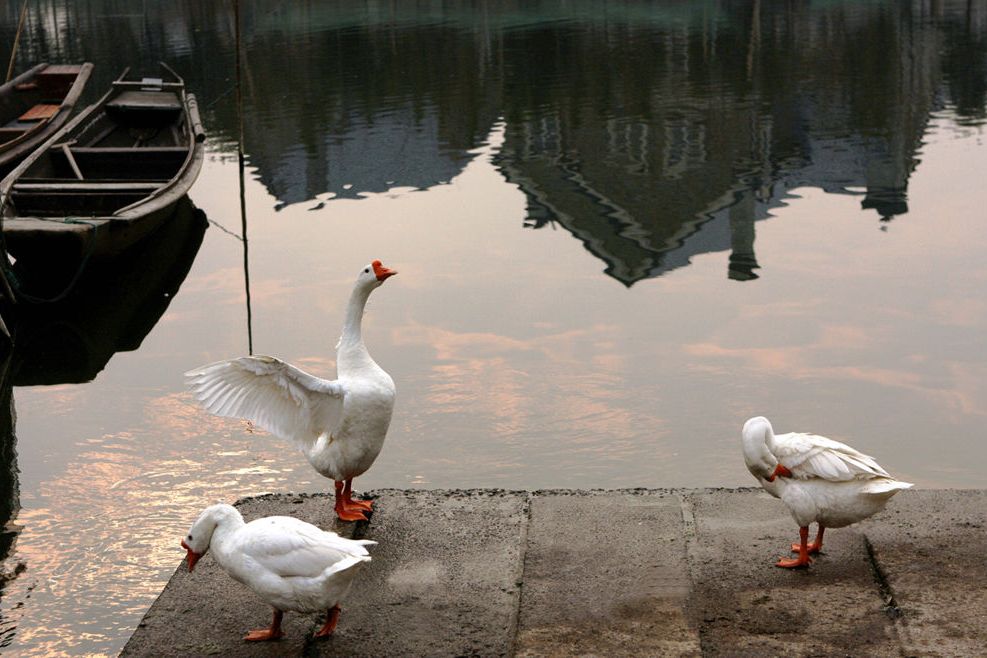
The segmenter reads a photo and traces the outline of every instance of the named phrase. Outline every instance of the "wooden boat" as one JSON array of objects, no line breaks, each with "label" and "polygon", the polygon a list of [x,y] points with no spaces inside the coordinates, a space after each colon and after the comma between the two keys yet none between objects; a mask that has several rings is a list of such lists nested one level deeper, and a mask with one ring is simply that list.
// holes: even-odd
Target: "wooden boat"
[{"label": "wooden boat", "polygon": [[5,175],[67,121],[84,89],[94,66],[89,62],[78,65],[53,65],[42,63],[0,86],[0,177]]},{"label": "wooden boat", "polygon": [[203,164],[205,136],[194,95],[186,93],[183,79],[162,63],[162,78],[128,79],[129,68],[123,72],[100,101],[82,111],[0,182],[0,201],[3,235],[7,250],[21,270],[81,268],[90,258],[101,259],[121,255],[159,226],[195,181]]}]

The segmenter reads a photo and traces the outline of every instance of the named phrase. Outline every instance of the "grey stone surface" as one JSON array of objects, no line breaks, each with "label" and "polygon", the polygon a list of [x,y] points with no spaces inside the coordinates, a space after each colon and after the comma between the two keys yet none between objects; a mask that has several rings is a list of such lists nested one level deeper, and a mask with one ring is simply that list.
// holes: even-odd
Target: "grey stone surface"
[{"label": "grey stone surface", "polygon": [[526,521],[526,496],[496,491],[474,492],[419,492],[375,491],[375,510],[364,537],[380,543],[370,548],[373,558],[344,606],[339,629],[333,638],[317,643],[318,656],[495,656],[511,654],[518,602],[521,537]]},{"label": "grey stone surface", "polygon": [[907,656],[968,656],[987,655],[987,491],[942,491],[907,491],[895,496],[885,511],[860,525],[871,543],[876,562],[880,566],[892,604],[901,612],[897,622]]},{"label": "grey stone surface", "polygon": [[[239,506],[246,519],[285,513],[346,536],[373,539],[380,544],[369,549],[373,558],[343,604],[339,624],[332,638],[315,640],[310,636],[322,623],[321,615],[284,614],[284,640],[252,644],[241,640],[248,630],[269,625],[272,610],[245,587],[230,579],[206,553],[191,575],[182,564],[120,655],[127,656],[179,656],[202,655],[243,656],[396,656],[507,655],[512,651],[519,591],[521,534],[526,524],[526,495],[497,492],[415,492],[375,491],[376,507],[370,523],[339,523],[333,516],[330,496],[270,496],[245,500]],[[176,535],[176,547],[185,528]]]},{"label": "grey stone surface", "polygon": [[687,494],[694,518],[694,534],[689,547],[690,569],[694,584],[689,607],[701,637],[704,655],[715,656],[884,656],[901,655],[894,623],[886,611],[863,536],[852,528],[832,530],[824,537],[823,554],[817,557],[809,570],[787,570],[773,565],[781,557],[793,557],[788,548],[798,537],[798,528],[783,503],[760,491],[710,491]]},{"label": "grey stone surface", "polygon": [[634,494],[614,492],[586,495],[560,495],[550,492],[532,497],[524,565],[517,654],[523,656],[566,655],[627,656],[656,655],[699,655],[699,636],[687,625],[685,605],[690,586],[686,557],[680,496],[673,493]]},{"label": "grey stone surface", "polygon": [[[321,641],[309,637],[321,623],[320,615],[285,614],[285,639],[258,645],[241,640],[246,631],[268,625],[271,612],[254,594],[224,574],[207,555],[190,575],[181,564],[122,652],[124,656],[460,656],[464,655],[579,656],[983,656],[987,638],[987,491],[906,491],[892,498],[885,512],[855,527],[827,531],[823,553],[808,570],[784,570],[773,566],[797,537],[797,527],[782,503],[755,489],[675,491],[377,491],[375,511],[369,523],[336,524],[327,495],[282,495],[248,499],[239,505],[247,518],[286,513],[344,534],[378,540],[373,557],[344,605],[335,636]],[[176,563],[180,557],[181,528],[176,530]]]}]

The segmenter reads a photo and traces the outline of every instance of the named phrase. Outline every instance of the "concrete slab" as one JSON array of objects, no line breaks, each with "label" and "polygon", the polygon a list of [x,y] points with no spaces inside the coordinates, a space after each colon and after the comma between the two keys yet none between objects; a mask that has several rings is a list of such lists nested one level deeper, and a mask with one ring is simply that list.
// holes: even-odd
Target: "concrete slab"
[{"label": "concrete slab", "polygon": [[[309,636],[321,623],[321,615],[285,614],[286,639],[275,643],[249,644],[241,640],[247,630],[267,625],[271,612],[252,592],[228,578],[207,555],[192,574],[180,566],[125,648],[123,656],[423,656],[498,655],[827,656],[978,656],[987,642],[987,491],[908,491],[893,498],[885,512],[856,527],[828,531],[824,552],[807,571],[787,571],[772,566],[797,536],[797,528],[781,502],[756,489],[680,491],[376,491],[377,508],[369,523],[337,525],[327,495],[282,495],[249,499],[240,504],[246,518],[285,513],[351,536],[364,536],[382,542],[371,550],[374,558],[347,600],[334,638],[316,641]],[[175,533],[176,564],[180,558],[181,527]]]},{"label": "concrete slab", "polygon": [[888,595],[901,613],[898,623],[906,656],[965,656],[984,655],[987,645],[987,491],[909,491],[895,495],[885,511],[860,525],[871,543],[875,558],[883,573]]},{"label": "concrete slab", "polygon": [[381,543],[370,549],[373,559],[344,606],[340,626],[333,638],[317,644],[318,656],[498,656],[511,655],[519,596],[522,534],[527,521],[526,506],[527,494],[488,490],[480,491],[372,491],[377,503],[365,537]]},{"label": "concrete slab", "polygon": [[686,621],[685,604],[691,584],[687,568],[680,495],[666,492],[554,492],[534,493],[530,505],[530,521],[525,554],[517,650],[519,656],[570,656],[574,655],[625,656],[657,655],[700,656],[699,637]]},{"label": "concrete slab", "polygon": [[418,492],[378,491],[370,524],[342,524],[335,520],[328,495],[283,495],[247,499],[238,505],[247,520],[267,515],[288,514],[342,534],[377,540],[381,544],[370,548],[373,559],[343,605],[338,628],[331,639],[313,640],[310,635],[321,625],[322,616],[285,613],[285,638],[277,642],[247,643],[241,639],[248,630],[268,625],[272,610],[245,587],[230,579],[207,554],[191,574],[181,565],[122,652],[122,656],[396,656],[509,655],[513,649],[519,593],[521,535],[526,522],[526,494],[486,490],[482,492]]},{"label": "concrete slab", "polygon": [[863,535],[852,528],[827,532],[823,553],[808,570],[787,570],[773,566],[779,557],[792,557],[787,548],[797,537],[797,527],[783,503],[758,490],[710,490],[686,494],[685,500],[694,518],[688,556],[694,586],[689,609],[700,634],[704,656],[843,656],[847,655],[900,656],[900,647],[894,624],[886,610]]}]

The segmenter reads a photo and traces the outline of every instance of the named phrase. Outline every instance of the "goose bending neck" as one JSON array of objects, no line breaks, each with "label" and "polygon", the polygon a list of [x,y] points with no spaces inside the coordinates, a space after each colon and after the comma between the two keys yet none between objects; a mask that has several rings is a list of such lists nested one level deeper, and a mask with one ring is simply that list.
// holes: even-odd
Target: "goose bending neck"
[{"label": "goose bending neck", "polygon": [[239,511],[228,505],[216,505],[211,510],[205,526],[200,532],[204,531],[209,539],[208,544],[212,546],[218,555],[223,555],[226,540],[239,529],[245,525],[245,521]]}]

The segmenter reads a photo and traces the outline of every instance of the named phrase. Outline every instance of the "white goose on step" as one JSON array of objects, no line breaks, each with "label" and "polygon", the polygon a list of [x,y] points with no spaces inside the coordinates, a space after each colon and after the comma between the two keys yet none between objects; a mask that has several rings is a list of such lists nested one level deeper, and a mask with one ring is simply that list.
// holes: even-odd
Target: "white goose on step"
[{"label": "white goose on step", "polygon": [[188,571],[193,570],[197,561],[211,548],[216,562],[234,579],[246,585],[275,609],[270,628],[250,631],[244,639],[251,641],[275,640],[283,636],[281,625],[284,612],[326,612],[326,621],[314,636],[327,637],[333,633],[340,613],[339,604],[348,592],[356,575],[365,563],[372,561],[365,547],[377,543],[369,540],[351,540],[291,517],[279,516],[265,517],[246,523],[239,511],[230,505],[218,504],[205,509],[191,527],[180,545],[187,550]]},{"label": "white goose on step", "polygon": [[[764,489],[785,503],[800,528],[800,543],[792,545],[792,550],[798,552],[798,558],[780,560],[776,566],[787,568],[808,566],[811,562],[809,555],[820,551],[825,527],[845,527],[869,517],[882,510],[893,495],[914,485],[893,478],[872,458],[843,443],[814,434],[790,433],[775,435],[768,419],[759,416],[750,419],[745,423],[742,434],[743,453],[747,467]],[[814,542],[808,543],[809,524],[818,523],[818,532]]]},{"label": "white goose on step", "polygon": [[352,499],[352,479],[368,470],[381,450],[390,422],[395,399],[394,381],[371,357],[362,338],[362,319],[370,293],[398,272],[384,267],[378,259],[361,269],[350,297],[341,336],[337,345],[337,380],[327,380],[311,375],[292,365],[271,356],[249,356],[213,363],[185,373],[189,387],[207,410],[219,416],[243,418],[284,439],[292,441],[305,455],[317,472],[335,481],[335,512],[344,521],[365,520],[372,502]]}]

